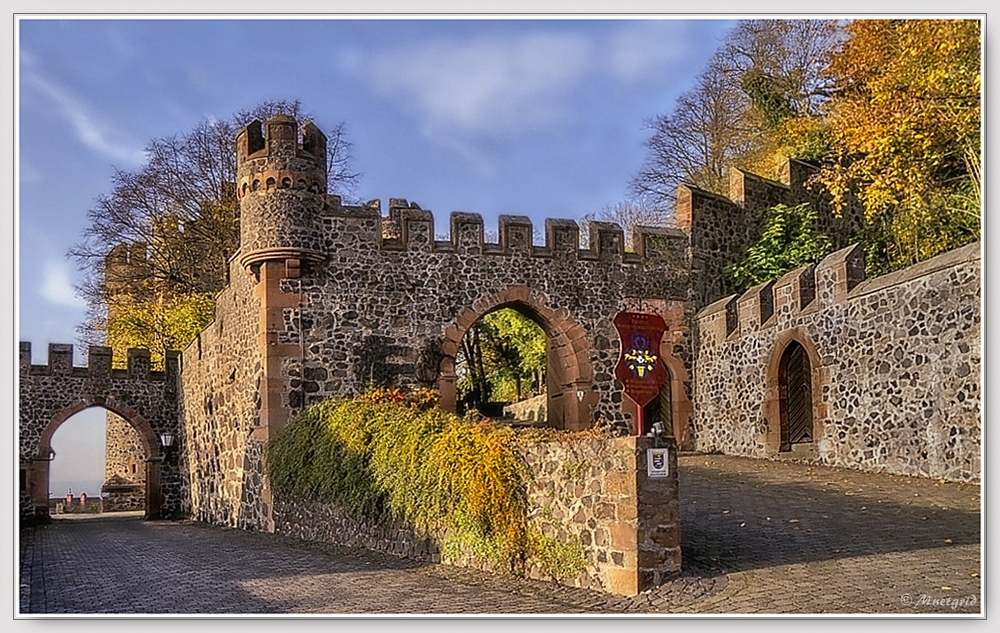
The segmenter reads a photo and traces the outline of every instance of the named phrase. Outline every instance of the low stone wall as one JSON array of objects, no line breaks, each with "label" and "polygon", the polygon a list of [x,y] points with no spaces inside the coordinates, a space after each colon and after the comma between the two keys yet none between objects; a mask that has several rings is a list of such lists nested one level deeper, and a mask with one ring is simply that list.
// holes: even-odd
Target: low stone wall
[{"label": "low stone wall", "polygon": [[[586,561],[584,569],[573,577],[558,579],[564,584],[631,596],[658,584],[681,569],[676,449],[672,441],[669,447],[668,476],[664,478],[647,477],[646,452],[654,446],[651,438],[624,437],[608,440],[597,439],[560,442],[542,442],[525,445],[524,455],[534,477],[529,489],[530,521],[542,530],[543,535],[565,544],[579,544]],[[530,577],[544,579],[552,577],[537,563],[528,570]]]},{"label": "low stone wall", "polygon": [[[561,560],[534,563],[526,570],[528,577],[631,596],[658,584],[680,571],[681,562],[675,445],[668,446],[667,477],[648,477],[646,459],[655,439],[627,437],[607,440],[595,439],[524,444],[522,452],[532,477],[528,490],[530,527],[549,544],[549,552]],[[277,534],[353,547],[357,546],[431,562],[481,567],[472,560],[450,560],[442,557],[438,538],[419,534],[406,525],[372,525],[351,519],[333,505],[278,498],[274,499],[274,524]],[[563,576],[557,569],[574,571]]]},{"label": "low stone wall", "polygon": [[401,524],[371,524],[351,518],[335,505],[305,500],[281,498],[276,496],[273,501],[275,533],[305,540],[331,543],[348,547],[362,547],[395,555],[434,562],[441,562],[440,551],[433,538],[419,535],[409,526]]},{"label": "low stone wall", "polygon": [[503,409],[504,416],[512,418],[518,422],[527,422],[543,424],[547,421],[547,413],[546,409],[548,400],[548,394],[543,394],[507,405]]}]

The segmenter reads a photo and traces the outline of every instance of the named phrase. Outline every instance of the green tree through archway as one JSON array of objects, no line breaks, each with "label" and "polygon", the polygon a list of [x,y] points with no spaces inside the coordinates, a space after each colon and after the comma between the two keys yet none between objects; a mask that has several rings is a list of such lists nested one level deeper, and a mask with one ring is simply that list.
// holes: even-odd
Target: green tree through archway
[{"label": "green tree through archway", "polygon": [[545,393],[546,349],[546,334],[534,320],[511,308],[501,308],[485,315],[473,324],[463,338],[457,359],[458,387],[459,400],[466,410],[476,409],[489,416],[500,417],[503,403],[515,402]]}]

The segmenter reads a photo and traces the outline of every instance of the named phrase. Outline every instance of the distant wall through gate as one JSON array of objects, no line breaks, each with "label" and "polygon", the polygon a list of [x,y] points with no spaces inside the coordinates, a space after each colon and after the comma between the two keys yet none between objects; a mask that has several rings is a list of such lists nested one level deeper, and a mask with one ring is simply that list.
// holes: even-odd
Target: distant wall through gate
[{"label": "distant wall through gate", "polygon": [[128,350],[128,368],[123,370],[111,369],[111,347],[90,346],[87,366],[78,367],[73,364],[73,346],[68,344],[50,344],[47,365],[31,365],[31,344],[23,341],[20,345],[19,376],[19,439],[20,467],[24,484],[21,502],[21,513],[24,518],[42,518],[48,515],[48,483],[52,436],[62,423],[78,412],[91,407],[99,407],[119,415],[138,431],[144,452],[146,513],[152,517],[175,515],[183,511],[186,491],[175,454],[164,452],[160,445],[160,434],[171,433],[179,437],[180,425],[177,403],[178,395],[179,354],[168,351],[165,372],[150,372],[149,352],[145,350]]}]

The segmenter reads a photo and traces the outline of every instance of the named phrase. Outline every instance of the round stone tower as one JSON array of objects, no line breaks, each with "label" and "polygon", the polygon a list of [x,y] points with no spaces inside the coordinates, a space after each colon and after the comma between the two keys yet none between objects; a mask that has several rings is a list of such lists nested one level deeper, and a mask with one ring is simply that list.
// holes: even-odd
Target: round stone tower
[{"label": "round stone tower", "polygon": [[291,116],[277,115],[262,124],[258,121],[251,122],[237,136],[237,158],[238,194],[240,202],[241,248],[240,264],[247,269],[268,260],[323,260],[325,256],[320,218],[325,203],[327,182],[326,136],[309,121],[301,126],[301,143],[297,122]]}]

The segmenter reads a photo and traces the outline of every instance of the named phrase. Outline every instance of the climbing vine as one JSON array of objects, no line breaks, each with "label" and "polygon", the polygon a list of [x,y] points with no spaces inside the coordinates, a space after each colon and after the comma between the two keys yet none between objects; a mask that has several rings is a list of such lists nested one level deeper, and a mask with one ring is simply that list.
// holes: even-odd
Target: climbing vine
[{"label": "climbing vine", "polygon": [[[408,393],[393,389],[380,389],[352,399],[332,399],[311,406],[290,422],[268,445],[268,472],[277,495],[335,504],[353,518],[372,523],[402,520],[422,533],[439,538],[443,555],[454,560],[469,557],[498,571],[521,575],[533,563],[556,580],[574,577],[586,569],[586,554],[577,537],[566,541],[542,534],[542,525],[528,519],[528,484],[530,473],[517,447],[518,443],[611,437],[606,427],[570,433],[538,429],[520,432],[478,417],[459,417],[435,407],[436,395],[428,389]],[[574,473],[591,466],[582,462],[571,465]]]},{"label": "climbing vine", "polygon": [[278,494],[336,504],[355,518],[377,521],[400,519],[429,534],[447,533],[446,552],[456,556],[462,550],[497,569],[516,571],[522,567],[527,554],[527,469],[514,446],[514,431],[488,422],[456,416],[434,407],[434,393],[421,390],[408,395],[396,390],[380,390],[352,399],[333,399],[308,407],[272,440],[267,448],[270,480]]},{"label": "climbing vine", "polygon": [[726,267],[723,272],[725,278],[740,292],[756,284],[778,278],[785,273],[805,264],[817,261],[830,252],[833,243],[830,237],[816,229],[817,213],[807,202],[793,206],[779,204],[764,211],[761,218],[764,227],[761,236],[745,253],[742,260]]}]

